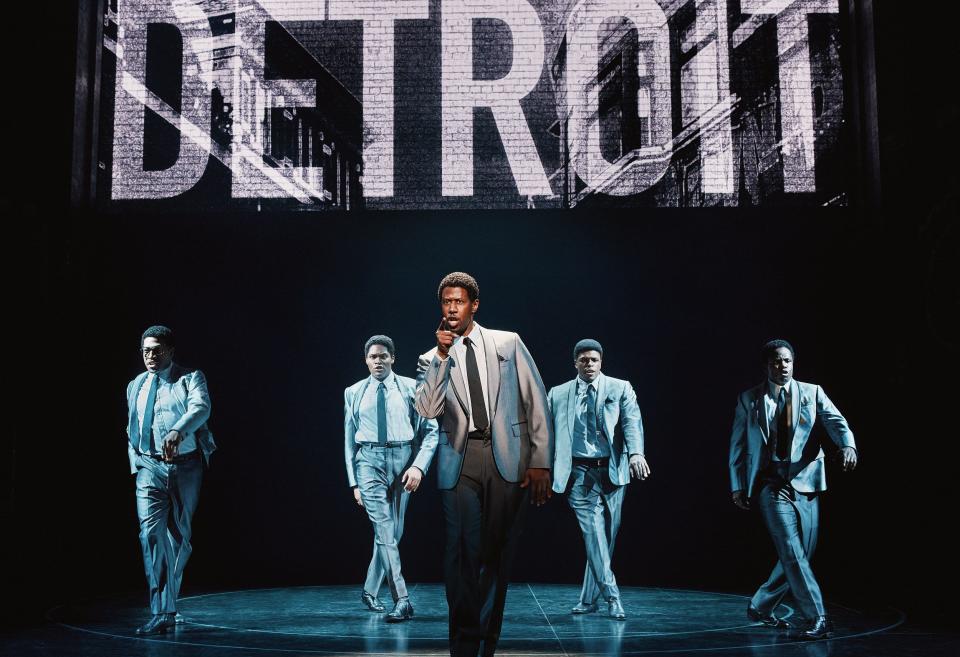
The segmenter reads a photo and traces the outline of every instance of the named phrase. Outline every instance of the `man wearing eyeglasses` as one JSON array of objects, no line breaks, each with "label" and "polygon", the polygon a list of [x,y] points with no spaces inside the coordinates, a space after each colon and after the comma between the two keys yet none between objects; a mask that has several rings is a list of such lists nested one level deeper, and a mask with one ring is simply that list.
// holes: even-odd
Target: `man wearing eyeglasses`
[{"label": "man wearing eyeglasses", "polygon": [[172,331],[164,326],[151,326],[142,335],[141,352],[146,371],[134,378],[127,386],[129,456],[131,471],[136,477],[136,499],[145,571],[148,583],[151,619],[136,629],[138,635],[160,634],[174,628],[177,621],[177,599],[185,565],[191,553],[192,517],[197,505],[204,466],[216,448],[213,438],[207,427],[210,410],[210,400],[204,375],[198,370],[188,370],[173,362],[175,341]]}]

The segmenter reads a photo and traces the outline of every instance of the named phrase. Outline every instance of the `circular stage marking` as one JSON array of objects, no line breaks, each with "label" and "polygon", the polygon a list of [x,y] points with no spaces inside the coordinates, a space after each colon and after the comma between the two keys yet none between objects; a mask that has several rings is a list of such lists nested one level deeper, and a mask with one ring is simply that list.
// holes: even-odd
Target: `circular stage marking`
[{"label": "circular stage marking", "polygon": [[[173,645],[265,652],[327,654],[353,652],[388,655],[429,652],[446,653],[447,613],[442,585],[419,585],[410,590],[417,612],[413,620],[392,626],[360,605],[358,587],[299,587],[224,591],[181,598],[181,610],[187,621],[175,631],[163,637],[137,637],[131,630],[143,618],[143,609],[102,601],[73,608],[91,621],[79,622],[70,618],[70,608],[63,606],[48,611],[48,619],[65,628],[99,636]],[[697,653],[799,645],[780,634],[743,621],[747,595],[679,589],[622,587],[621,596],[628,611],[628,621],[613,621],[601,613],[578,616],[569,614],[570,601],[578,599],[579,587],[567,585],[515,584],[510,588],[499,650],[513,654],[605,654],[613,650],[622,654]],[[882,613],[886,618],[866,618],[861,612],[836,605],[828,605],[839,629],[832,642],[865,637],[890,630],[905,622],[904,613],[890,607]],[[118,610],[131,618],[126,632],[117,627]],[[246,617],[247,623],[225,624],[217,620],[233,615]],[[637,628],[655,623],[675,626],[654,632]],[[96,619],[100,608],[111,605],[104,622]],[[700,622],[699,626],[684,625],[684,618]],[[786,609],[785,618],[794,615],[793,609]],[[200,638],[207,632],[220,636]],[[709,646],[703,640],[712,635]]]}]

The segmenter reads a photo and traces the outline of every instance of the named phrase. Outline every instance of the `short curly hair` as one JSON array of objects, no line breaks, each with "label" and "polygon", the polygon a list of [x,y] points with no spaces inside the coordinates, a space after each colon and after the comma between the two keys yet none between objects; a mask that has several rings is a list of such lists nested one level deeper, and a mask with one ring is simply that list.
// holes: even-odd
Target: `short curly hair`
[{"label": "short curly hair", "polygon": [[171,348],[175,347],[175,341],[173,331],[168,327],[161,325],[154,325],[146,329],[143,333],[141,339],[141,346],[146,338],[150,337],[154,338],[163,345]]},{"label": "short curly hair", "polygon": [[391,357],[395,357],[395,346],[393,340],[389,337],[385,335],[374,335],[367,340],[364,347],[364,357],[366,357],[371,347],[375,345],[381,345],[386,348]]},{"label": "short curly hair", "polygon": [[453,272],[446,275],[441,281],[438,288],[438,300],[442,301],[442,293],[444,288],[449,287],[458,287],[466,289],[470,301],[476,301],[479,297],[479,287],[477,281],[469,274],[462,272]]},{"label": "short curly hair", "polygon": [[793,359],[796,359],[795,351],[792,345],[788,341],[781,339],[775,339],[767,342],[762,349],[762,359],[764,363],[767,363],[771,357],[775,356],[778,349],[785,348],[789,350]]},{"label": "short curly hair", "polygon": [[575,361],[582,352],[592,350],[598,352],[602,359],[603,353],[603,349],[600,343],[593,339],[582,339],[576,343],[573,352],[573,357]]}]

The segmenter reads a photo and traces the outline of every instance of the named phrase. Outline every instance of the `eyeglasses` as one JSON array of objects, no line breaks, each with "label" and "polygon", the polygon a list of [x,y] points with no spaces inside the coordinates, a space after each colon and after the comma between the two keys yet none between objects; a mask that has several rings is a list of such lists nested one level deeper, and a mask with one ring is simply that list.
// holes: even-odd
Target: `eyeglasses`
[{"label": "eyeglasses", "polygon": [[157,346],[155,347],[142,348],[141,352],[144,357],[152,355],[160,356],[165,352],[165,348],[162,346]]}]

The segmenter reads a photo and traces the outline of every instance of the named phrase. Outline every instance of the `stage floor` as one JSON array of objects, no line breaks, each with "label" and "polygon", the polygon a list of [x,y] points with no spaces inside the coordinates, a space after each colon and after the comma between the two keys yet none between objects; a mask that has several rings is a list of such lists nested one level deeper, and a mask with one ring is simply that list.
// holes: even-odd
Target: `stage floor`
[{"label": "stage floor", "polygon": [[[148,617],[140,599],[107,599],[57,607],[48,613],[49,624],[7,637],[0,652],[12,655],[176,656],[195,657],[230,654],[407,655],[441,655],[448,654],[446,607],[442,584],[412,586],[410,594],[416,613],[412,620],[391,626],[361,605],[358,586],[280,588],[222,592],[182,597],[180,607],[186,621],[173,632],[150,638],[137,638],[132,630]],[[498,655],[597,655],[702,654],[821,657],[956,654],[956,637],[906,634],[897,628],[905,621],[902,613],[890,607],[860,611],[833,605],[829,607],[838,635],[830,641],[799,643],[790,641],[784,633],[746,621],[747,597],[733,594],[657,588],[623,588],[622,597],[628,620],[614,621],[599,613],[575,617],[569,610],[578,599],[578,586],[516,583],[510,586]],[[793,612],[780,608],[789,619]]]}]

